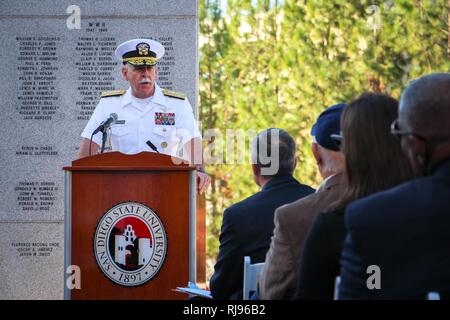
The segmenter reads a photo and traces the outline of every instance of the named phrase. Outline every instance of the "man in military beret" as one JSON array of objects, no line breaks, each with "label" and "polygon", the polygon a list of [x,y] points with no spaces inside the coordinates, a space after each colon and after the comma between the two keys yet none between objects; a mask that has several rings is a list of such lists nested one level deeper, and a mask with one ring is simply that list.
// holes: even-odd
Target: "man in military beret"
[{"label": "man in military beret", "polygon": [[[102,132],[94,133],[105,120],[112,117],[114,124],[111,128],[111,144],[113,150],[128,154],[133,154],[145,151],[158,152],[178,157],[181,148],[185,148],[184,158],[194,163],[194,151],[198,153],[195,158],[201,160],[201,135],[190,104],[188,100],[184,94],[159,88],[156,82],[157,72],[156,62],[164,55],[164,47],[156,41],[148,39],[133,39],[120,44],[115,51],[115,56],[123,63],[122,76],[130,85],[129,90],[118,90],[103,92],[99,103],[81,135],[83,139],[79,149],[79,157],[85,157],[96,153],[102,143]],[[197,186],[199,192],[205,191],[211,179],[205,174],[201,163],[195,163],[198,167]]]},{"label": "man in military beret", "polygon": [[345,163],[344,157],[332,136],[340,134],[340,116],[346,104],[336,104],[323,111],[319,116],[311,131],[313,138],[312,149],[320,174],[324,180],[318,190],[313,194],[291,203],[277,208],[274,217],[274,231],[269,250],[266,256],[265,265],[259,279],[259,297],[263,300],[272,300],[289,299],[293,297],[297,282],[297,278],[303,246],[307,234],[317,214],[325,210],[331,204],[338,199],[345,187],[346,183],[342,173],[344,171]]}]

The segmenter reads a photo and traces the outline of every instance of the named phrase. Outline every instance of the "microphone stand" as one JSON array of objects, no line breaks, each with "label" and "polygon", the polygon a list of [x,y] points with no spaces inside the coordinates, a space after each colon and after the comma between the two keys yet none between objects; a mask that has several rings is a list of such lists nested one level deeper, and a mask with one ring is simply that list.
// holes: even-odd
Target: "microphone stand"
[{"label": "microphone stand", "polygon": [[102,144],[100,154],[104,153],[104,150],[107,138],[107,130],[109,129],[103,129],[102,132]]}]

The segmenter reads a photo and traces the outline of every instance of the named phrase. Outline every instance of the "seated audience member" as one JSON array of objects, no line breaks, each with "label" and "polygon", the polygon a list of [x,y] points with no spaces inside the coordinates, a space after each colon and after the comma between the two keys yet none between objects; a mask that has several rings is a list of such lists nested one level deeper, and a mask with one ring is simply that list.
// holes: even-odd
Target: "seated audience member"
[{"label": "seated audience member", "polygon": [[347,181],[347,186],[341,198],[331,206],[331,210],[318,214],[306,238],[300,264],[300,268],[295,299],[333,299],[335,279],[339,274],[340,269],[339,260],[346,233],[344,222],[344,212],[347,205],[353,201],[392,187],[412,178],[413,174],[410,166],[406,163],[406,159],[401,150],[399,141],[389,133],[390,125],[397,115],[398,109],[398,102],[390,97],[378,94],[364,94],[348,105],[344,110],[341,117],[342,141],[341,149],[345,157],[345,169]]},{"label": "seated audience member", "polygon": [[[340,298],[347,299],[425,299],[428,292],[439,292],[442,299],[449,298],[450,288],[450,93],[450,73],[437,73],[424,76],[412,82],[404,91],[401,97],[398,120],[394,121],[390,132],[399,139],[403,150],[419,178],[386,191],[353,203],[347,207],[345,223],[348,233],[345,241],[341,258],[341,275]],[[372,265],[379,268],[379,288],[373,286],[376,282],[367,280],[371,276],[377,276],[374,272],[368,273],[367,268]],[[371,284],[369,290],[367,282]]]},{"label": "seated audience member", "polygon": [[341,113],[345,106],[344,104],[337,104],[328,108],[320,114],[311,131],[313,138],[312,149],[320,174],[324,180],[316,193],[276,209],[274,221],[275,227],[269,251],[266,256],[264,268],[259,279],[259,291],[260,299],[292,299],[295,290],[299,265],[299,259],[304,240],[312,222],[317,214],[326,209],[329,205],[337,200],[345,185],[342,172],[344,167],[344,158],[337,143],[329,135],[340,133],[340,119]]},{"label": "seated audience member", "polygon": [[273,219],[275,209],[284,204],[289,203],[313,193],[314,189],[298,182],[292,175],[296,164],[295,155],[296,146],[292,137],[283,129],[270,128],[258,134],[252,143],[251,148],[252,166],[255,183],[262,188],[261,191],[238,203],[226,209],[224,213],[220,237],[220,246],[214,273],[210,280],[210,290],[214,299],[242,299],[244,256],[250,256],[252,263],[264,262],[265,256],[269,247],[274,226]]}]

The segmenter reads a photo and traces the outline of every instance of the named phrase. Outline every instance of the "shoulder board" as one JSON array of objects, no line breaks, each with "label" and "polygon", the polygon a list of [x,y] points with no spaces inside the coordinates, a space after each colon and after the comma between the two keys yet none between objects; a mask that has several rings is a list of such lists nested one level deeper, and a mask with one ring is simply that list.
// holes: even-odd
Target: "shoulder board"
[{"label": "shoulder board", "polygon": [[110,91],[105,91],[101,93],[101,97],[104,98],[104,97],[119,96],[124,95],[126,92],[126,90],[114,90]]},{"label": "shoulder board", "polygon": [[183,100],[186,98],[186,95],[182,93],[169,90],[163,89],[162,92],[165,96],[167,96]]}]

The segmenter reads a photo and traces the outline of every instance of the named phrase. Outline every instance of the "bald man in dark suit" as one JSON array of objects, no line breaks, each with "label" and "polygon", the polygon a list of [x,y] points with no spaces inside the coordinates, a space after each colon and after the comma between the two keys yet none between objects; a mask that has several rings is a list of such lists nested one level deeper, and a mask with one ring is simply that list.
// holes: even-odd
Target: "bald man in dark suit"
[{"label": "bald man in dark suit", "polygon": [[387,191],[373,195],[355,202],[347,207],[345,220],[347,233],[341,258],[341,281],[339,299],[425,299],[429,292],[439,292],[442,298],[449,298],[450,288],[450,123],[450,73],[435,73],[420,78],[414,81],[406,88],[401,97],[399,109],[399,118],[391,125],[391,132],[399,137],[404,151],[419,177]]}]

